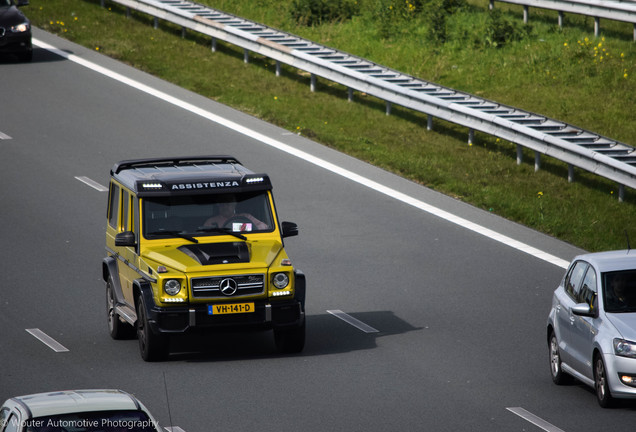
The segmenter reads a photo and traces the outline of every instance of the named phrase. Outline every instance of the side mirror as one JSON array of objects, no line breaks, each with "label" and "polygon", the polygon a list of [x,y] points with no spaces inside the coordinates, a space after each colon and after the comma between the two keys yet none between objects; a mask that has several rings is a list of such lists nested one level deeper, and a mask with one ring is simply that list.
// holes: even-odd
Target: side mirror
[{"label": "side mirror", "polygon": [[136,246],[136,241],[135,234],[131,231],[124,231],[116,234],[115,239],[115,246],[122,247],[132,247]]},{"label": "side mirror", "polygon": [[296,224],[292,222],[282,222],[282,236],[283,238],[288,237],[295,236],[299,233],[297,224]]},{"label": "side mirror", "polygon": [[574,306],[573,306],[571,310],[573,314],[579,316],[594,317],[597,315],[596,314],[595,310],[585,303],[581,303]]}]

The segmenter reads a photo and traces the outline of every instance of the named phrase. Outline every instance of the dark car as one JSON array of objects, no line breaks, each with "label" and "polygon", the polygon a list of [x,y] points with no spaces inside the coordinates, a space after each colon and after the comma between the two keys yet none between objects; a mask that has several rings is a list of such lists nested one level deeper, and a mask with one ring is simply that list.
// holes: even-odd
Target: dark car
[{"label": "dark car", "polygon": [[18,8],[29,4],[27,0],[0,0],[0,59],[7,55],[15,55],[19,59],[26,62],[31,61],[32,57],[32,41],[31,24],[28,19]]}]

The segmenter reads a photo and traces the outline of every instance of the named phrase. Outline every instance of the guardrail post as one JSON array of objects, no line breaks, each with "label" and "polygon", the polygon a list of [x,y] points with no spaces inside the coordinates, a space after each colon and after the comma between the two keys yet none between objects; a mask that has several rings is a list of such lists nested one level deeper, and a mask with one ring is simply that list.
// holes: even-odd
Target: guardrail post
[{"label": "guardrail post", "polygon": [[311,92],[315,92],[316,88],[316,75],[312,73],[310,76],[310,90]]},{"label": "guardrail post", "polygon": [[535,172],[539,171],[540,167],[540,159],[541,155],[540,153],[535,151],[535,157],[534,170]]},{"label": "guardrail post", "polygon": [[523,160],[523,146],[519,144],[517,144],[516,151],[516,159],[517,165],[521,165],[521,164]]},{"label": "guardrail post", "polygon": [[474,138],[474,129],[470,128],[472,129],[469,129],[468,138],[468,144],[471,145],[473,144]]},{"label": "guardrail post", "polygon": [[625,190],[625,186],[621,184],[619,184],[619,188],[618,199],[619,202],[623,202],[624,200]]},{"label": "guardrail post", "polygon": [[245,48],[243,51],[244,51],[244,63],[249,63],[249,50]]},{"label": "guardrail post", "polygon": [[387,101],[386,102],[386,106],[385,113],[387,116],[391,114],[391,110],[392,106],[391,102]]},{"label": "guardrail post", "polygon": [[154,17],[154,20],[153,25],[154,29],[158,29],[159,25],[159,21],[157,17]]},{"label": "guardrail post", "polygon": [[276,60],[275,64],[275,68],[276,72],[275,73],[277,77],[281,75],[281,62],[277,60]]},{"label": "guardrail post", "polygon": [[354,92],[353,88],[349,87],[348,90],[348,102],[352,102],[353,100],[353,96]]},{"label": "guardrail post", "polygon": [[184,26],[182,26],[181,36],[182,38],[186,38],[186,27]]},{"label": "guardrail post", "polygon": [[600,19],[599,17],[595,17],[594,20],[594,31],[595,37],[598,37],[600,33]]},{"label": "guardrail post", "polygon": [[564,15],[563,11],[559,11],[558,14],[558,24],[559,28],[562,28],[563,26]]},{"label": "guardrail post", "polygon": [[633,29],[633,40],[636,41],[636,24],[634,24]]},{"label": "guardrail post", "polygon": [[217,48],[217,39],[214,37],[212,37],[211,42],[211,50],[212,52],[216,52]]},{"label": "guardrail post", "polygon": [[429,114],[427,116],[427,130],[432,130],[433,126],[433,116]]},{"label": "guardrail post", "polygon": [[130,18],[131,16],[131,9],[130,7],[126,7],[126,18]]},{"label": "guardrail post", "polygon": [[490,0],[489,3],[489,10],[494,10],[495,3],[494,0]]},{"label": "guardrail post", "polygon": [[574,167],[572,164],[568,164],[568,182],[570,183],[574,182]]},{"label": "guardrail post", "polygon": [[105,6],[105,0],[100,0],[100,5],[103,9]]},{"label": "guardrail post", "polygon": [[524,24],[526,24],[528,23],[529,11],[529,7],[526,5],[524,5],[523,10],[523,20]]}]

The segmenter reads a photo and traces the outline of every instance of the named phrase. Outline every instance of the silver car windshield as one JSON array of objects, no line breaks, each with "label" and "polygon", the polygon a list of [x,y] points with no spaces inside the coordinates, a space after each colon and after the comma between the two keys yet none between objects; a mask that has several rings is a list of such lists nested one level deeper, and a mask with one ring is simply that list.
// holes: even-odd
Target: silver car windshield
[{"label": "silver car windshield", "polygon": [[174,196],[145,199],[143,207],[143,234],[145,238],[151,239],[173,237],[216,235],[225,233],[246,234],[257,232],[267,232],[273,230],[273,222],[272,211],[269,204],[269,196],[267,192],[257,192],[255,193],[241,193],[206,195]]},{"label": "silver car windshield", "polygon": [[603,273],[603,284],[604,306],[606,312],[620,313],[623,312],[636,312],[636,270],[627,270]]}]

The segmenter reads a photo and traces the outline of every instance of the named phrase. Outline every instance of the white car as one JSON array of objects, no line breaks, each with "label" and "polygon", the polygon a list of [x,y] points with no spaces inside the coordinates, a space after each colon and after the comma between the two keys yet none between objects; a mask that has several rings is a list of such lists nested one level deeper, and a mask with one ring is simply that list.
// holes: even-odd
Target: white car
[{"label": "white car", "polygon": [[611,406],[615,398],[636,398],[636,250],[622,250],[581,255],[574,258],[558,288],[554,292],[552,304],[547,323],[547,334],[552,380],[557,384],[564,384],[573,377],[595,389],[599,404],[603,407]]},{"label": "white car", "polygon": [[0,409],[0,432],[124,432],[159,432],[161,429],[144,405],[133,396],[120,390],[74,390],[34,394],[9,398]]}]

